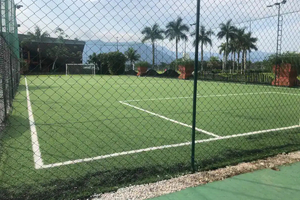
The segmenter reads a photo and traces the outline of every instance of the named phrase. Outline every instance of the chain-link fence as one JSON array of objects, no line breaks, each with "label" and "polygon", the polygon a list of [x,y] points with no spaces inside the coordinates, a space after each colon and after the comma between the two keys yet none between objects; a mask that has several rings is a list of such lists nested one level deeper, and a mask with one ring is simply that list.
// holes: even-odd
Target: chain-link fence
[{"label": "chain-link fence", "polygon": [[299,51],[300,37],[300,2],[296,0],[283,1],[239,0],[217,1],[201,0],[152,0],[148,1],[124,0],[79,1],[75,0],[56,1],[50,0],[44,1],[23,0],[17,3],[10,0],[1,0],[0,71],[1,75],[0,108],[2,126],[0,137],[0,199],[67,199],[88,198],[95,194],[111,191],[128,185],[152,182],[191,172],[212,169],[300,149],[300,98],[299,83],[300,55]]},{"label": "chain-link fence", "polygon": [[18,37],[16,20],[15,5],[13,2],[4,1],[0,1],[0,11],[1,19],[0,26],[1,24],[0,47],[0,74],[1,78],[0,83],[0,121],[1,127],[5,125],[2,124],[7,117],[11,110],[13,99],[16,93],[19,82],[20,77],[19,70],[19,42]]}]

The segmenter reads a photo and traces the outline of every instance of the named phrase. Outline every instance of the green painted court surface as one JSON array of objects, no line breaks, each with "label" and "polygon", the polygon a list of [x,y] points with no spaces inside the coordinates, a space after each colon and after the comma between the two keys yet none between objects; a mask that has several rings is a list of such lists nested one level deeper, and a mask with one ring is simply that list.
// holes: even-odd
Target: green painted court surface
[{"label": "green painted court surface", "polygon": [[[131,170],[139,168],[150,170],[158,166],[162,166],[167,170],[176,166],[175,173],[178,169],[183,171],[190,168],[190,153],[193,95],[193,81],[173,79],[136,77],[130,76],[27,76],[26,82],[23,76],[13,107],[13,111],[9,121],[10,125],[3,135],[3,139],[1,158],[0,179],[4,188],[9,189],[23,185],[45,185],[57,180],[52,176],[54,172],[61,181],[87,179],[95,174],[110,171]],[[255,85],[215,82],[208,82],[198,81],[196,136],[196,159],[199,169],[215,167],[230,163],[276,153],[276,152],[298,148],[300,132],[299,122],[300,116],[300,93],[299,89]],[[28,115],[34,116],[34,122],[30,127]],[[31,139],[35,133],[38,140]],[[31,132],[34,124],[36,133]],[[28,110],[28,101],[32,107]],[[106,190],[100,187],[99,192]],[[33,148],[41,153],[33,152]],[[37,160],[40,165],[35,166]],[[251,157],[243,156],[247,154]]]},{"label": "green painted court surface", "polygon": [[180,200],[184,199],[191,200],[238,200],[242,199],[247,200],[280,200],[285,199],[294,200],[298,200],[300,196],[300,163],[297,163],[290,166],[284,166],[280,167],[280,171],[275,171],[270,169],[266,169],[250,173],[240,175],[220,181],[207,184],[207,185],[190,188],[171,194],[162,196],[157,198],[153,198],[153,200]]}]

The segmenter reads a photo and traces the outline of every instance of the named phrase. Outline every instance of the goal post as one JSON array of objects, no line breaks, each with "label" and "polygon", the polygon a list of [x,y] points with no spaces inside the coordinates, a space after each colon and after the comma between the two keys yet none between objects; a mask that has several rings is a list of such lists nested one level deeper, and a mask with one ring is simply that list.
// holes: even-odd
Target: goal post
[{"label": "goal post", "polygon": [[95,73],[96,69],[95,64],[81,64],[77,63],[79,64],[73,63],[67,63],[66,66],[66,75],[73,75],[77,74],[81,75],[79,74],[85,75],[83,74],[89,75],[87,74],[91,75],[95,75]]}]

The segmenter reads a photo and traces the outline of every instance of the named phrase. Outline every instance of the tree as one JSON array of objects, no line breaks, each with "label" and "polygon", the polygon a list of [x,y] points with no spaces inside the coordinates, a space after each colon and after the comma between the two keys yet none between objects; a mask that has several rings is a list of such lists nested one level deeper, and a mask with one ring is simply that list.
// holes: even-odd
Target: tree
[{"label": "tree", "polygon": [[211,56],[209,61],[208,66],[210,66],[212,70],[213,69],[219,69],[219,66],[221,66],[221,63],[218,57],[214,56]]},{"label": "tree", "polygon": [[144,37],[142,40],[142,44],[143,43],[149,40],[150,40],[152,45],[152,64],[154,67],[155,61],[155,41],[157,40],[161,40],[165,37],[163,37],[164,30],[160,29],[159,25],[156,23],[151,27],[145,27],[142,31],[141,33],[145,36]]},{"label": "tree", "polygon": [[[214,32],[210,29],[211,30],[206,30],[205,26],[201,26],[200,29],[199,33],[199,37],[198,46],[200,42],[201,46],[201,71],[203,71],[203,53],[204,55],[203,49],[204,45],[207,46],[209,44],[211,47],[212,45],[211,35],[214,35]],[[193,43],[194,46],[196,46],[196,38]],[[196,35],[195,34],[195,32],[190,35],[192,36]]]},{"label": "tree", "polygon": [[69,50],[65,45],[64,43],[64,39],[68,37],[62,29],[58,27],[55,31],[56,34],[58,34],[58,38],[56,39],[57,45],[47,50],[47,55],[52,58],[53,58],[52,70],[56,69],[55,68],[55,65],[59,57],[67,57],[71,55],[70,51]]},{"label": "tree", "polygon": [[134,63],[139,60],[141,56],[138,54],[137,55],[137,50],[135,50],[132,48],[128,48],[128,50],[124,52],[125,57],[126,55],[127,60],[129,60],[134,71]]},{"label": "tree", "polygon": [[217,34],[218,39],[221,39],[225,37],[226,41],[225,46],[225,54],[226,56],[224,60],[223,67],[223,71],[225,67],[227,62],[228,50],[228,44],[230,39],[234,39],[236,35],[236,27],[231,24],[232,20],[230,18],[225,24],[223,23],[220,24],[220,30]]},{"label": "tree", "polygon": [[41,45],[45,40],[46,38],[50,37],[49,33],[47,31],[43,32],[42,31],[38,26],[35,26],[35,31],[34,33],[30,32],[28,32],[30,42],[37,42],[38,48],[37,48],[39,60],[39,67],[41,71],[42,68],[41,52],[42,53]]},{"label": "tree", "polygon": [[188,25],[184,24],[182,24],[182,18],[178,17],[178,19],[174,21],[172,21],[167,24],[165,34],[166,38],[169,38],[170,42],[171,41],[175,39],[176,47],[176,61],[178,58],[178,43],[181,39],[187,41],[188,37],[187,37],[186,33],[189,32],[189,28]]},{"label": "tree", "polygon": [[255,43],[256,43],[258,39],[254,37],[252,37],[252,33],[250,32],[247,33],[243,35],[242,45],[242,49],[243,53],[242,52],[244,64],[244,72],[246,69],[247,55],[247,51],[251,52],[251,50],[253,50],[257,51],[258,49]]},{"label": "tree", "polygon": [[113,75],[117,75],[124,74],[125,70],[125,66],[126,58],[124,54],[118,51],[114,52],[111,52],[107,53],[107,62],[109,70],[109,72]]},{"label": "tree", "polygon": [[99,57],[94,51],[94,53],[88,56],[88,58],[87,63],[91,64],[95,64],[96,65],[99,61]]}]

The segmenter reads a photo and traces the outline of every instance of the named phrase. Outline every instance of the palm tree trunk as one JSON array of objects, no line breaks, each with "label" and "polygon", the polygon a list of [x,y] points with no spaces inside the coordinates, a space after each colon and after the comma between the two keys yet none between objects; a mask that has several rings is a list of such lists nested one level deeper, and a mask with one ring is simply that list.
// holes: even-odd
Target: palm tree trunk
[{"label": "palm tree trunk", "polygon": [[222,67],[223,69],[222,70],[224,73],[225,67],[225,51],[223,55],[223,60]]},{"label": "palm tree trunk", "polygon": [[153,54],[152,63],[152,67],[154,68],[155,57],[154,53],[155,55],[155,46],[153,41],[152,44],[152,56]]},{"label": "palm tree trunk", "polygon": [[178,39],[176,37],[176,61],[178,58]]},{"label": "palm tree trunk", "polygon": [[[231,55],[231,61],[233,61],[233,53],[231,52],[230,51]],[[231,69],[230,72],[231,73],[232,73]]]},{"label": "palm tree trunk", "polygon": [[[239,70],[239,66],[240,58],[240,53],[242,52],[238,51],[237,65],[237,72]],[[242,65],[241,67],[241,74],[242,72]]]},{"label": "palm tree trunk", "polygon": [[236,52],[234,52],[234,56],[233,65],[233,74],[235,70],[235,66],[236,56]]},{"label": "palm tree trunk", "polygon": [[225,59],[224,66],[225,70],[227,66],[226,67],[227,63],[227,59],[228,53],[227,55],[228,49],[228,42],[229,40],[227,36],[226,41],[225,54]]},{"label": "palm tree trunk", "polygon": [[203,56],[204,58],[203,53],[203,42],[201,42],[201,73],[203,70]]},{"label": "palm tree trunk", "polygon": [[40,72],[42,70],[42,66],[41,55],[40,45],[38,45],[38,50],[39,62],[39,66]]},{"label": "palm tree trunk", "polygon": [[246,72],[246,66],[247,68],[246,64],[247,58],[246,59],[247,53],[246,49],[245,51],[244,49],[244,72]]}]

